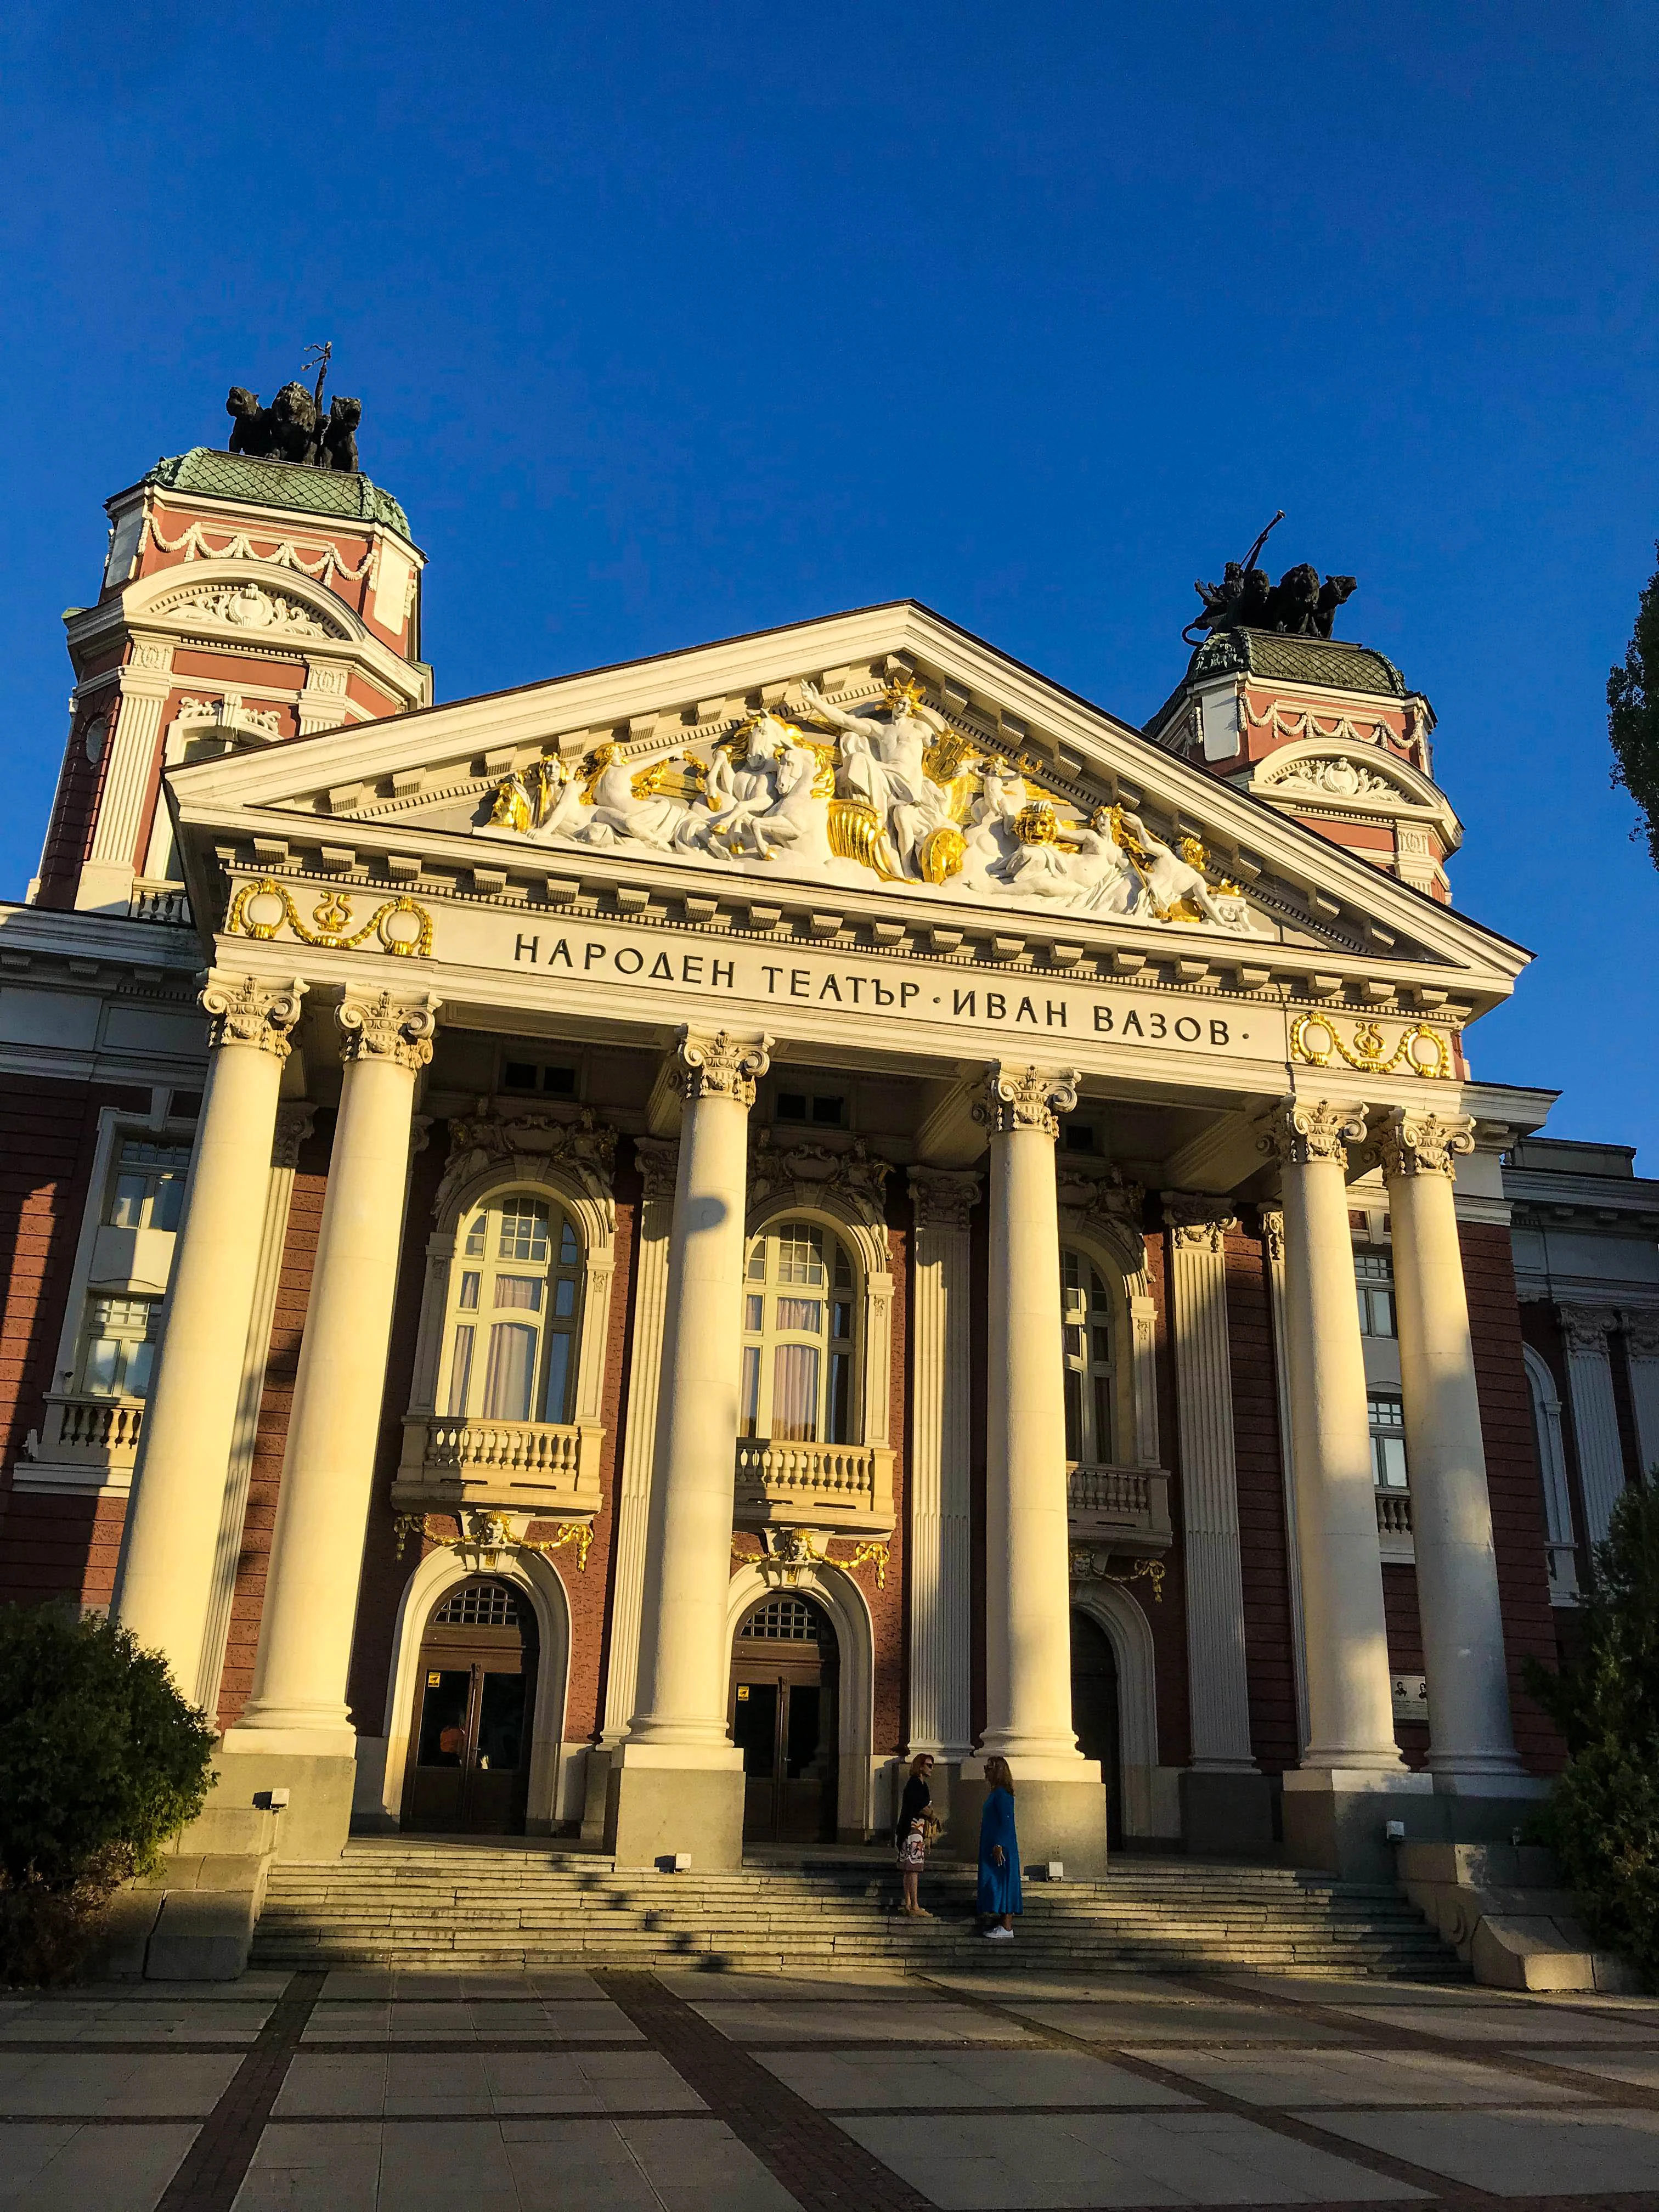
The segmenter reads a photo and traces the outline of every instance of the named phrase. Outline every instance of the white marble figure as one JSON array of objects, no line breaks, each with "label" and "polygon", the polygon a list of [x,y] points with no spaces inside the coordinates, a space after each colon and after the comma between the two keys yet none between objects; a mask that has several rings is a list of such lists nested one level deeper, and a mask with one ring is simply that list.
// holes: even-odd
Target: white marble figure
[{"label": "white marble figure", "polygon": [[889,687],[889,718],[854,714],[828,701],[814,685],[803,681],[800,694],[811,713],[842,732],[842,795],[866,799],[885,823],[888,850],[899,865],[890,872],[916,877],[921,873],[916,854],[932,830],[952,823],[948,794],[927,775],[923,761],[928,745],[951,731],[944,719],[902,686]]},{"label": "white marble figure", "polygon": [[[1254,928],[1243,894],[1209,884],[1194,847],[1178,849],[1152,835],[1139,815],[1103,805],[1079,821],[1005,758],[986,753],[958,733],[908,684],[889,686],[885,712],[857,714],[831,704],[810,682],[799,686],[805,714],[839,732],[838,747],[817,742],[779,715],[763,710],[702,758],[677,756],[649,765],[625,758],[618,743],[601,744],[580,768],[550,756],[498,786],[488,829],[545,844],[610,846],[635,842],[659,851],[740,867],[781,860],[793,873],[857,881],[867,868],[891,880],[916,884],[923,876],[927,841],[943,829],[953,834],[933,849],[951,872],[931,887],[944,896],[1039,900],[1049,907],[1169,925],[1199,923],[1243,936]],[[832,848],[832,796],[860,823],[854,854],[838,829]],[[949,739],[940,755],[957,771],[942,783],[927,772],[929,749]]]}]

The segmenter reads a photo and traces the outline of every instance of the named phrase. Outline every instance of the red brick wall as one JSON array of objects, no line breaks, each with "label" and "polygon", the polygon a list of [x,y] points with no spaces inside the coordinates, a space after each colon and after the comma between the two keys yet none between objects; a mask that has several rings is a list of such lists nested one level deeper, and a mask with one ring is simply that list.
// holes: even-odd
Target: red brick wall
[{"label": "red brick wall", "polygon": [[1530,1394],[1525,1370],[1510,1233],[1503,1225],[1463,1223],[1460,1231],[1487,1467],[1512,1710],[1517,1748],[1528,1768],[1545,1773],[1559,1771],[1565,1753],[1555,1728],[1524,1691],[1522,1676],[1522,1655],[1531,1654],[1548,1666],[1556,1662],[1557,1643],[1549,1597],[1543,1508]]},{"label": "red brick wall", "polygon": [[84,1085],[45,1078],[0,1077],[0,1255],[3,1256],[4,1285],[0,1297],[0,1448],[4,1449],[0,1492],[0,1600],[27,1601],[57,1595],[106,1604],[112,1591],[125,1508],[120,1499],[14,1492],[11,1477],[28,1431],[40,1429],[89,1188],[100,1110],[106,1106],[139,1113],[149,1108],[149,1091]]},{"label": "red brick wall", "polygon": [[860,1568],[854,1577],[870,1607],[875,1645],[873,1752],[878,1756],[898,1754],[905,1744],[908,1724],[905,1694],[907,1644],[906,1630],[908,1425],[907,1422],[912,1229],[908,1194],[890,1190],[888,1243],[893,1281],[891,1363],[890,1373],[890,1437],[896,1449],[893,1479],[896,1524],[891,1536],[884,1589],[879,1585],[873,1562]]},{"label": "red brick wall", "polygon": [[1264,1771],[1275,1774],[1297,1760],[1298,1745],[1291,1619],[1274,1348],[1263,1246],[1254,1238],[1235,1231],[1225,1239],[1226,1292],[1252,1752]]},{"label": "red brick wall", "polygon": [[[112,686],[95,691],[76,715],[67,743],[43,849],[39,902],[45,908],[66,910],[71,908],[79,870],[90,846],[92,830],[111,757],[115,726],[121,708],[118,696]],[[84,738],[89,726],[107,713],[111,721],[98,761],[88,760]]]},{"label": "red brick wall", "polygon": [[[1423,1668],[1423,1652],[1414,1567],[1403,1564],[1384,1564],[1382,1570],[1384,1610],[1390,1672],[1420,1674]],[[1430,1741],[1428,1724],[1425,1721],[1395,1718],[1395,1735],[1408,1765],[1421,1768],[1427,1755]]]}]

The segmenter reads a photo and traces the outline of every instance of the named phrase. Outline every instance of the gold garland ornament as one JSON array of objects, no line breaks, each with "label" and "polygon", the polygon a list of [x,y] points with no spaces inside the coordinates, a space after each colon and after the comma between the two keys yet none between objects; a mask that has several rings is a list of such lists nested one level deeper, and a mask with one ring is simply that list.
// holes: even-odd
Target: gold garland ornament
[{"label": "gold garland ornament", "polygon": [[[572,1522],[563,1525],[556,1537],[538,1540],[506,1535],[503,1523],[496,1547],[531,1552],[547,1558],[565,1548],[575,1548],[578,1569],[585,1573],[593,1538],[593,1528],[587,1522]],[[476,1531],[471,1534],[460,1529],[459,1515],[455,1535],[441,1534],[430,1528],[430,1514],[404,1512],[394,1519],[395,1556],[401,1560],[410,1537],[422,1542],[429,1539],[441,1547],[460,1549],[476,1546],[489,1540]],[[486,1516],[487,1522],[498,1516]]]},{"label": "gold garland ornament", "polygon": [[383,950],[395,956],[425,958],[431,957],[434,925],[428,912],[404,894],[385,902],[356,929],[351,901],[335,890],[325,893],[313,911],[313,927],[302,921],[286,887],[270,877],[242,885],[233,898],[227,920],[228,930],[263,942],[273,939],[285,921],[295,936],[307,945],[333,950],[350,950],[376,935]]},{"label": "gold garland ornament", "polygon": [[1094,1580],[1127,1584],[1144,1578],[1151,1582],[1154,1603],[1162,1603],[1165,1563],[1150,1557],[1140,1557],[1127,1572],[1114,1572],[1097,1558],[1094,1547],[1073,1546],[1069,1558],[1072,1581]]},{"label": "gold garland ornament", "polygon": [[[878,1589],[884,1591],[890,1547],[886,1540],[875,1539],[862,1542],[854,1538],[826,1538],[824,1549],[819,1549],[811,1529],[788,1529],[781,1532],[778,1549],[768,1550],[763,1543],[758,1551],[749,1551],[734,1535],[731,1547],[731,1558],[746,1564],[776,1566],[790,1581],[809,1565],[830,1564],[853,1573],[866,1563],[875,1565]],[[826,1547],[838,1540],[854,1546],[851,1558],[837,1559]]]},{"label": "gold garland ornament", "polygon": [[1356,1070],[1370,1074],[1385,1074],[1399,1070],[1427,1079],[1449,1079],[1452,1072],[1449,1046],[1443,1035],[1417,1024],[1404,1030],[1390,1052],[1381,1030],[1370,1021],[1357,1025],[1351,1043],[1345,1042],[1334,1022],[1322,1013],[1304,1012],[1296,1017],[1291,1026],[1290,1042],[1291,1058],[1322,1068],[1338,1057]]}]

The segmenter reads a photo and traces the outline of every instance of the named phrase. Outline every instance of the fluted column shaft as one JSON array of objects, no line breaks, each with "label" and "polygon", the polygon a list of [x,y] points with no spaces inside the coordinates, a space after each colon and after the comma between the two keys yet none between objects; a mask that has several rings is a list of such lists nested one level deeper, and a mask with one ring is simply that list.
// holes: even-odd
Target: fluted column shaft
[{"label": "fluted column shaft", "polygon": [[1430,1770],[1467,1781],[1520,1773],[1511,1729],[1500,1604],[1477,1384],[1454,1195],[1453,1155],[1473,1151],[1472,1123],[1396,1109],[1382,1133],[1380,1150],[1389,1200],[1407,1459],[1411,1491],[1418,1600],[1429,1696]]},{"label": "fluted column shaft", "polygon": [[184,1694],[196,1695],[258,1261],[258,1212],[269,1177],[282,1072],[306,986],[213,973],[202,994],[212,1050],[185,1210],[173,1271],[161,1355],[146,1416],[129,1506],[113,1605],[114,1617],[146,1647],[163,1652]]},{"label": "fluted column shaft", "polygon": [[730,1662],[726,1629],[739,1382],[749,1116],[757,1079],[767,1067],[766,1041],[736,1041],[723,1033],[707,1042],[682,1034],[678,1056],[684,1100],[675,1193],[639,1663],[639,1702],[629,1730],[627,1759],[636,1765],[641,1747],[676,1748],[687,1764],[735,1762],[725,1719]]},{"label": "fluted column shaft", "polygon": [[1058,1209],[1054,1155],[1058,1114],[1076,1105],[1075,1077],[1002,1066],[989,1077],[985,1115],[990,1128],[990,1226],[988,1403],[986,1651],[988,1723],[980,1750],[1018,1760],[1020,1777],[1058,1779],[1096,1774],[1079,1753],[1071,1714],[1069,1563]]},{"label": "fluted column shaft", "polygon": [[285,1450],[252,1698],[227,1747],[250,1748],[252,1736],[286,1738],[285,1748],[325,1751],[350,1747],[345,1692],[381,1406],[404,1203],[415,1082],[429,1059],[437,1001],[428,994],[403,997],[349,993],[337,1013],[344,1040],[343,1088]]},{"label": "fluted column shaft", "polygon": [[1346,1141],[1364,1136],[1364,1119],[1348,1109],[1300,1101],[1285,1110],[1273,1134],[1283,1167],[1285,1341],[1301,1564],[1310,1728],[1303,1768],[1398,1772],[1402,1765],[1394,1737],[1390,1678],[1369,1432],[1367,1395],[1346,1190]]},{"label": "fluted column shaft", "polygon": [[937,1759],[955,1762],[967,1756],[970,1743],[970,1495],[969,1212],[981,1187],[979,1176],[914,1167],[909,1176],[915,1219],[912,1322],[913,1447],[909,1471],[909,1754],[929,1752]]}]

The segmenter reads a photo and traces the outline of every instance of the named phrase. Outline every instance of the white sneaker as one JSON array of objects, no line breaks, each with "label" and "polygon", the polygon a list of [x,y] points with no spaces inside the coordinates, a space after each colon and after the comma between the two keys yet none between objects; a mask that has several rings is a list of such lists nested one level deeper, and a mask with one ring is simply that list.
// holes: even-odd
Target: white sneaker
[{"label": "white sneaker", "polygon": [[994,1941],[1013,1941],[1013,1930],[998,1924],[986,1931],[986,1940]]}]

